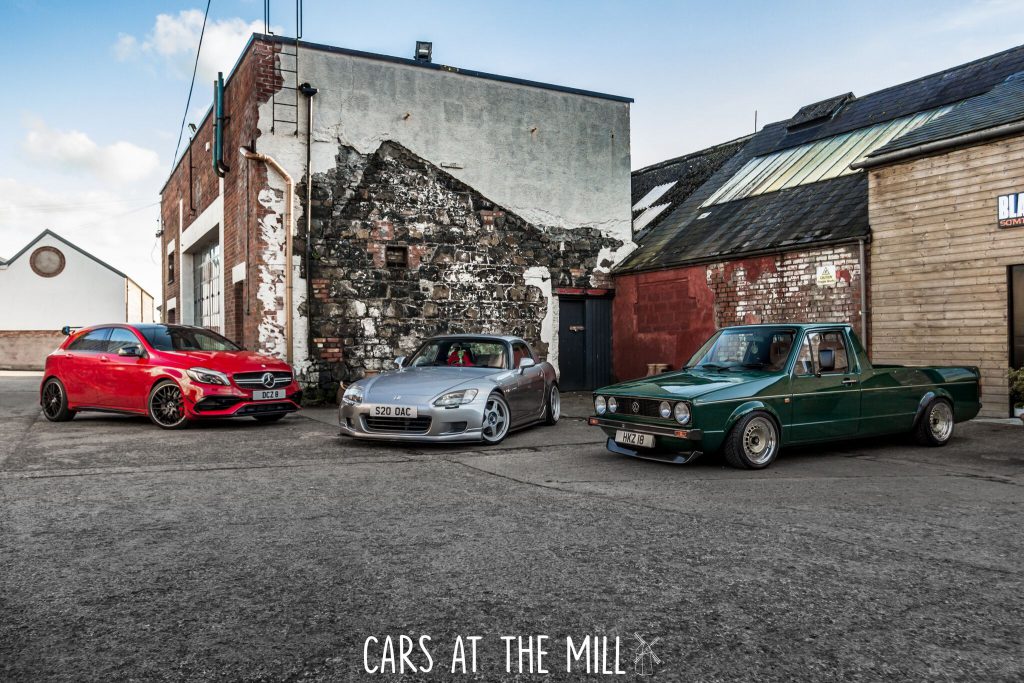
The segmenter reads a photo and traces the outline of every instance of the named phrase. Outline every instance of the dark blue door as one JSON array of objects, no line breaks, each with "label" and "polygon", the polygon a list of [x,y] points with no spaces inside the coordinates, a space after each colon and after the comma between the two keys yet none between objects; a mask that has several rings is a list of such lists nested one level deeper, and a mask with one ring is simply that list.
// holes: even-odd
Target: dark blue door
[{"label": "dark blue door", "polygon": [[561,297],[559,301],[559,347],[558,362],[560,373],[560,390],[565,391],[577,391],[590,390],[606,385],[610,382],[611,361],[611,298]]}]

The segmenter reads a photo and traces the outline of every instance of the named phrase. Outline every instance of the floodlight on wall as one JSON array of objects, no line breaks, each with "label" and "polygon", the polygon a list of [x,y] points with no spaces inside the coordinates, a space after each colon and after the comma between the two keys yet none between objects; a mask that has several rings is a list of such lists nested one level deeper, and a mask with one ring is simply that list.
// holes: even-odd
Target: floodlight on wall
[{"label": "floodlight on wall", "polygon": [[432,58],[432,42],[422,41],[416,41],[416,45],[414,57],[416,61],[431,62]]}]

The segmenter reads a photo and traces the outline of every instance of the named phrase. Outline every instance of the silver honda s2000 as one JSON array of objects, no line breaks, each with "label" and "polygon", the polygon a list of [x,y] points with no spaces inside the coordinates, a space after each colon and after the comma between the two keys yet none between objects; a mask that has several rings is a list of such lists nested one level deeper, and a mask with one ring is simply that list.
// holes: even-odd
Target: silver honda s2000
[{"label": "silver honda s2000", "polygon": [[527,343],[516,337],[480,335],[455,335],[428,338],[411,358],[396,358],[398,369],[355,382],[345,390],[340,407],[341,434],[365,439],[433,441],[482,441],[487,444],[498,444],[512,430],[538,423],[555,424],[561,414],[556,372],[551,364],[537,361]]}]

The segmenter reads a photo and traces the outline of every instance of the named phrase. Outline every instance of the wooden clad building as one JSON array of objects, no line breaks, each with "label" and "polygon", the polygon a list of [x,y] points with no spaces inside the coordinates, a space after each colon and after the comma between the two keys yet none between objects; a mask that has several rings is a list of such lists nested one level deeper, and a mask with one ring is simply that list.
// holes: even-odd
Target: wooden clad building
[{"label": "wooden clad building", "polygon": [[870,351],[875,363],[979,365],[983,380],[983,416],[1006,417],[1011,411],[1007,382],[1007,369],[1024,365],[1024,224],[1018,196],[1024,193],[1024,77],[1014,75],[982,96],[967,100],[943,117],[876,151],[862,166],[869,170],[869,218],[872,229]]}]

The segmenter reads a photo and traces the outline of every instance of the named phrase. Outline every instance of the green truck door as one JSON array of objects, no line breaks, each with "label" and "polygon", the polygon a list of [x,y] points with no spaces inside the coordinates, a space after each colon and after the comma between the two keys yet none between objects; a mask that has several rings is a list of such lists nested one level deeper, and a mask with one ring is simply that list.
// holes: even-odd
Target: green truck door
[{"label": "green truck door", "polygon": [[[807,442],[840,438],[858,434],[861,411],[860,375],[855,357],[842,330],[828,330],[807,333],[802,343],[791,380],[792,400],[792,415],[790,437],[791,442]],[[835,370],[819,372],[818,353],[820,349],[831,349],[835,354]]]}]

